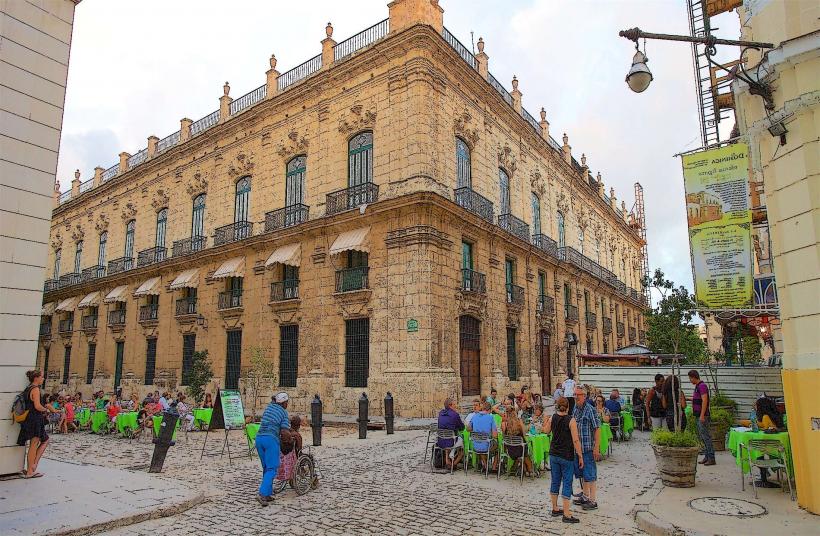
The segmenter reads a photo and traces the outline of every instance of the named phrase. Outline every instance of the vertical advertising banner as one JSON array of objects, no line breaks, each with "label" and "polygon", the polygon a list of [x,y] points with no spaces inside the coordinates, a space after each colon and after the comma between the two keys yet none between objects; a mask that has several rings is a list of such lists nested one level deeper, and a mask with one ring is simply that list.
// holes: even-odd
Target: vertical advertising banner
[{"label": "vertical advertising banner", "polygon": [[693,264],[696,299],[700,307],[716,309],[746,308],[753,306],[753,274],[751,240],[751,225],[752,217],[749,198],[748,145],[740,143],[682,156],[689,237]]}]

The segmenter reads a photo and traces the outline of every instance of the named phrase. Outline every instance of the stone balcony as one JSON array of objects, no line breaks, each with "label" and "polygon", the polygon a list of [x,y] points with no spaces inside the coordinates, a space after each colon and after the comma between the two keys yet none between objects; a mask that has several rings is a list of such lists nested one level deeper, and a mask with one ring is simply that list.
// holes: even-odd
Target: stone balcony
[{"label": "stone balcony", "polygon": [[368,182],[326,194],[326,200],[325,211],[327,215],[331,215],[354,209],[367,204],[375,203],[379,197],[379,186],[374,183]]}]

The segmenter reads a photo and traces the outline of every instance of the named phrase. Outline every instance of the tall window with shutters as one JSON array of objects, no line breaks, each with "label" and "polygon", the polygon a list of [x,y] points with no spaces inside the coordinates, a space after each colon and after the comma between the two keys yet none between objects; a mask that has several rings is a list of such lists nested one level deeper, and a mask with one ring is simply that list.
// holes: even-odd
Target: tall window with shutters
[{"label": "tall window with shutters", "polygon": [[245,222],[249,221],[249,198],[251,190],[251,183],[249,177],[243,177],[236,183],[235,192],[235,200],[234,223]]},{"label": "tall window with shutters", "polygon": [[126,227],[124,257],[128,259],[132,259],[134,255],[135,224],[135,220],[130,220],[126,225]]},{"label": "tall window with shutters", "polygon": [[499,182],[500,214],[510,214],[511,210],[510,189],[510,183],[509,176],[503,168],[499,168]]},{"label": "tall window with shutters", "polygon": [[560,211],[558,211],[557,214],[558,238],[558,247],[562,248],[566,246],[565,235],[565,221],[564,214]]},{"label": "tall window with shutters", "polygon": [[106,262],[107,235],[107,231],[105,231],[100,234],[99,240],[97,266],[105,266]]},{"label": "tall window with shutters", "polygon": [[542,233],[541,226],[541,210],[540,199],[537,194],[533,192],[531,195],[532,225],[532,231],[534,235],[538,235]]},{"label": "tall window with shutters", "polygon": [[162,208],[157,214],[156,228],[155,241],[155,245],[157,248],[161,248],[165,247],[166,236],[167,218],[168,212],[167,208]]},{"label": "tall window with shutters", "polygon": [[457,178],[457,188],[471,188],[471,156],[470,149],[466,142],[460,138],[456,137],[456,144]]},{"label": "tall window with shutters", "polygon": [[204,226],[204,222],[206,203],[206,196],[204,193],[199,195],[194,199],[192,209],[192,218],[191,237],[193,238],[205,236]]},{"label": "tall window with shutters", "polygon": [[144,385],[153,385],[155,374],[156,360],[157,338],[148,338],[146,341],[146,357],[144,381]]},{"label": "tall window with shutters", "polygon": [[306,169],[306,162],[307,160],[305,155],[293,157],[286,166],[285,194],[285,206],[290,207],[296,205],[303,204],[304,200],[304,196]]},{"label": "tall window with shutters", "polygon": [[55,251],[54,263],[53,268],[53,278],[55,279],[59,278],[60,274],[61,264],[61,249],[57,248]]},{"label": "tall window with shutters", "polygon": [[373,135],[372,131],[364,131],[351,138],[348,144],[348,187],[351,187],[373,182]]},{"label": "tall window with shutters", "polygon": [[74,260],[74,267],[73,272],[79,274],[82,270],[83,241],[81,240],[76,243],[75,255]]}]

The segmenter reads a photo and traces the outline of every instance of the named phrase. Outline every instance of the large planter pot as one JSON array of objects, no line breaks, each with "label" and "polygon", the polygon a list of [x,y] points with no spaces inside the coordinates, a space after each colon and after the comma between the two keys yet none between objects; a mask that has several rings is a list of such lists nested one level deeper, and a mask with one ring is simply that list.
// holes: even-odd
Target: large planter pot
[{"label": "large planter pot", "polygon": [[731,414],[734,420],[737,420],[736,408],[733,406],[724,406],[712,405],[710,411],[720,410],[719,409],[725,410]]},{"label": "large planter pot", "polygon": [[729,427],[722,424],[718,424],[713,421],[710,424],[710,430],[712,438],[713,447],[715,451],[726,451],[726,437]]},{"label": "large planter pot", "polygon": [[659,446],[652,444],[659,473],[663,484],[672,487],[694,487],[698,460],[699,447],[675,447]]}]

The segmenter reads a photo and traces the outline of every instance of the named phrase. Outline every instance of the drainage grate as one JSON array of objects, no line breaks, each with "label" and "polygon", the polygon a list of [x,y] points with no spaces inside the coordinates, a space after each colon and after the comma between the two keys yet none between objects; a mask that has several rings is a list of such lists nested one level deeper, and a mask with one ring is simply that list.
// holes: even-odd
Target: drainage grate
[{"label": "drainage grate", "polygon": [[723,497],[703,497],[689,501],[688,505],[695,510],[709,514],[745,518],[750,518],[763,516],[768,513],[764,507],[756,503],[740,499],[736,499]]}]

